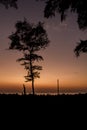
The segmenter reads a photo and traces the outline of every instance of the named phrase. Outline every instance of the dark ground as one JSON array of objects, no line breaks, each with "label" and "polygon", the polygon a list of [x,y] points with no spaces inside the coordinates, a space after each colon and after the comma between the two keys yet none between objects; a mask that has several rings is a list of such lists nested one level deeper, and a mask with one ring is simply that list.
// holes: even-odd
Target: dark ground
[{"label": "dark ground", "polygon": [[[61,95],[57,96],[47,95],[48,96],[42,95],[34,95],[36,96],[30,95],[21,95],[13,94],[15,95],[7,94],[9,95],[1,94],[0,97],[0,118],[1,120],[0,125],[3,123],[7,123],[8,129],[12,124],[12,129],[14,126],[14,129],[20,129],[20,127],[24,129],[24,130],[28,129],[33,130],[37,129],[46,130],[44,129],[48,130],[52,129],[53,130],[59,129],[59,128],[63,130],[63,129],[78,130],[79,126],[82,130],[84,130],[84,126],[86,130],[87,124],[87,94],[68,95]],[[3,125],[3,129],[4,127],[6,125]]]},{"label": "dark ground", "polygon": [[44,106],[44,107],[46,106],[51,107],[49,106],[59,107],[57,108],[61,107],[65,107],[65,108],[69,106],[85,106],[86,108],[87,100],[87,94],[82,94],[68,95],[62,94],[64,95],[33,95],[35,96],[28,94],[30,95],[26,95],[10,94],[0,94],[0,102],[1,106],[7,105],[8,103],[8,107],[10,105],[15,106],[19,106],[19,107],[23,106],[24,108],[24,106],[28,107],[29,105],[32,106],[33,106],[33,105],[37,107],[38,106]]}]

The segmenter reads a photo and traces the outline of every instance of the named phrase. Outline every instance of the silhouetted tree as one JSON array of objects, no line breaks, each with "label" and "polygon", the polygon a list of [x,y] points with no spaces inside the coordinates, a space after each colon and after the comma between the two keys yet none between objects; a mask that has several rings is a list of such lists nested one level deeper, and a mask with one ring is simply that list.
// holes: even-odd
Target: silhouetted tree
[{"label": "silhouetted tree", "polygon": [[[56,13],[59,13],[61,17],[61,21],[65,20],[65,19],[67,15],[67,10],[71,11],[69,12],[77,13],[77,21],[80,29],[85,30],[83,29],[87,29],[87,0],[43,0],[41,1],[45,1],[46,6],[45,7],[44,12],[44,16],[47,18],[54,16],[55,16]],[[87,53],[87,40],[83,41],[82,39],[79,44],[76,47],[74,51],[76,55],[79,56],[78,53],[79,55],[79,52]]]},{"label": "silhouetted tree", "polygon": [[0,0],[0,4],[2,4],[8,9],[10,7],[18,8],[17,7],[17,0]]},{"label": "silhouetted tree", "polygon": [[49,42],[46,31],[43,26],[43,23],[40,22],[36,25],[28,23],[26,19],[22,22],[23,21],[18,21],[15,26],[16,28],[16,29],[15,33],[12,33],[9,37],[9,38],[11,41],[9,48],[10,49],[19,50],[17,51],[22,51],[23,55],[24,56],[16,61],[22,61],[22,64],[20,65],[24,65],[26,70],[27,70],[27,76],[25,76],[26,82],[31,81],[32,81],[32,90],[33,94],[35,93],[34,90],[34,80],[35,78],[39,78],[40,77],[40,73],[37,71],[42,70],[42,66],[36,65],[33,64],[37,61],[39,61],[43,60],[43,57],[35,53],[42,49],[44,48],[44,50],[47,46]]}]

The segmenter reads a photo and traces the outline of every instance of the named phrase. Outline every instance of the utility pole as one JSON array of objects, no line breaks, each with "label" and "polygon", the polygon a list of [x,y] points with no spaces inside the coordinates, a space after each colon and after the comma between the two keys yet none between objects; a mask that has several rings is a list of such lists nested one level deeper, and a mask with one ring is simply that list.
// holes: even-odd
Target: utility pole
[{"label": "utility pole", "polygon": [[59,79],[57,79],[57,95],[59,95]]}]

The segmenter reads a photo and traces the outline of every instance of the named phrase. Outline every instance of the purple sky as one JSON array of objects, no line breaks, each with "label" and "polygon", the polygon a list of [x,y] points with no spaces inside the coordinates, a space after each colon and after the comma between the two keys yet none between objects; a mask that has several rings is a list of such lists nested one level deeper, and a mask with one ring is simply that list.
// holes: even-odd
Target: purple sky
[{"label": "purple sky", "polygon": [[[43,12],[44,8],[44,3],[42,2],[37,2],[34,0],[19,0],[18,5],[18,10],[14,9],[15,8],[10,8],[7,10],[3,7],[5,6],[0,6],[0,80],[1,92],[3,88],[7,90],[8,85],[18,86],[21,87],[25,80],[23,76],[27,74],[26,73],[22,65],[21,67],[20,64],[16,62],[16,59],[20,57],[21,54],[18,53],[14,51],[10,51],[6,50],[9,46],[9,42],[8,36],[13,32],[15,28],[14,27],[15,23],[19,20],[23,20],[25,16],[29,22],[37,23],[39,21],[44,21],[45,23],[45,27],[47,31],[50,42],[51,40],[50,44],[47,49],[40,52],[44,59],[44,61],[40,63],[43,67],[43,69],[41,72],[41,78],[36,80],[35,83],[36,87],[40,86],[41,87],[56,87],[56,82],[57,78],[60,79],[60,84],[61,88],[65,88],[68,87],[69,89],[73,87],[74,88],[78,88],[78,92],[81,87],[86,88],[87,88],[87,55],[85,54],[81,54],[80,58],[76,58],[74,53],[73,51],[75,47],[77,42],[81,39],[85,39],[87,38],[87,34],[86,30],[84,31],[79,30],[78,25],[76,21],[76,14],[72,14],[68,13],[68,16],[66,20],[62,24],[60,21],[60,16],[57,14],[55,18],[49,19],[45,19],[44,16]],[[28,82],[27,86],[31,84],[29,83]]]}]

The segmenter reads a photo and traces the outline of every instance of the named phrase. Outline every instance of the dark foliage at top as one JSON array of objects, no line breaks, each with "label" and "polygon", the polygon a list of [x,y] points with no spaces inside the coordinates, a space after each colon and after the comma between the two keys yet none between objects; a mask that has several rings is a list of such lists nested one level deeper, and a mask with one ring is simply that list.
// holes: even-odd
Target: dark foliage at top
[{"label": "dark foliage at top", "polygon": [[[59,13],[61,17],[61,21],[65,20],[65,19],[67,15],[67,10],[69,10],[69,11],[77,14],[77,22],[79,26],[79,28],[83,30],[87,29],[87,0],[42,0],[45,1],[46,6],[45,7],[44,12],[44,16],[47,18],[52,17],[56,15],[56,13]],[[74,51],[77,57],[78,56],[80,55],[78,54],[82,53],[80,52],[87,53],[87,40],[81,40],[77,46],[76,47]]]},{"label": "dark foliage at top", "polygon": [[3,4],[8,10],[9,7],[13,7],[17,9],[18,8],[17,5],[17,0],[0,0],[0,4]]},{"label": "dark foliage at top", "polygon": [[66,18],[67,14],[67,10],[70,10],[72,12],[77,13],[77,17],[78,15],[77,20],[78,24],[81,30],[82,29],[86,29],[87,27],[87,1],[85,0],[45,0],[46,4],[46,6],[44,12],[44,16],[48,18],[54,16],[55,16],[56,13],[59,13],[61,16],[61,21],[62,21]]}]

